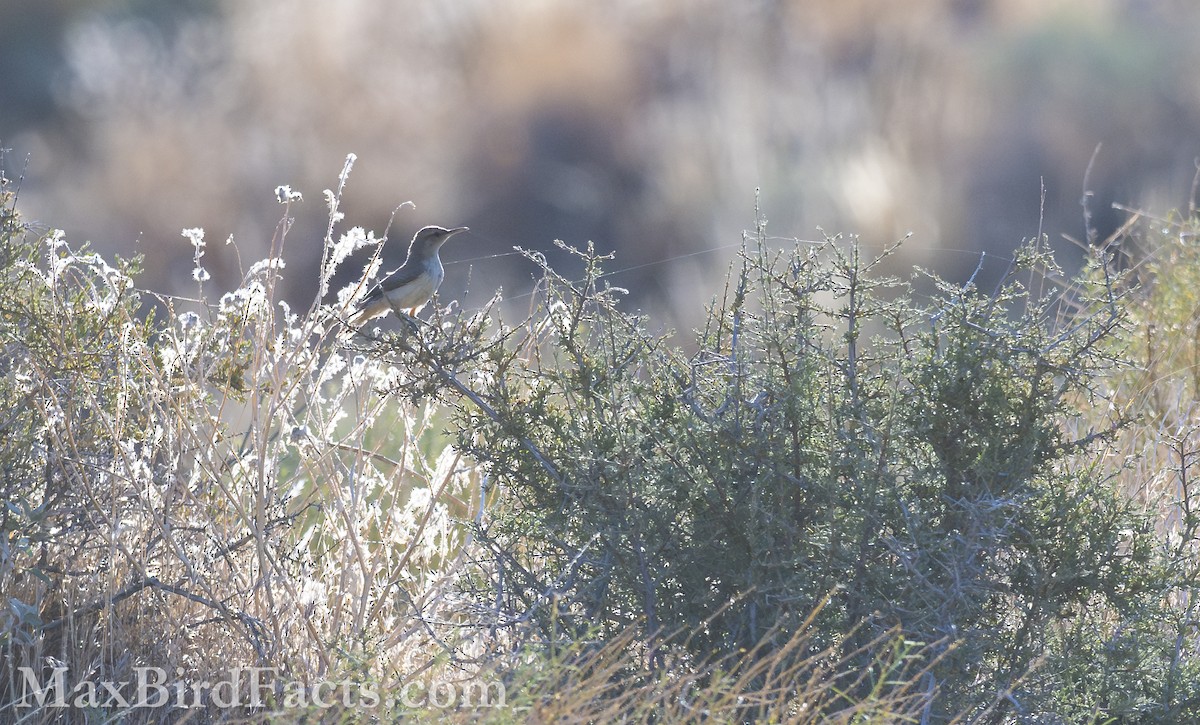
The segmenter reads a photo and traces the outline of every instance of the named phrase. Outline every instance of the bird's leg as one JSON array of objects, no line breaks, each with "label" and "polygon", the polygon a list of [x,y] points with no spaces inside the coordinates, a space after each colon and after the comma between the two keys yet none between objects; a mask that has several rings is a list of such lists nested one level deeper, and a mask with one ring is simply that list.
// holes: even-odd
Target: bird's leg
[{"label": "bird's leg", "polygon": [[418,332],[417,321],[415,317],[415,313],[418,308],[402,308],[394,302],[389,299],[389,304],[399,320],[407,323],[414,333]]},{"label": "bird's leg", "polygon": [[419,332],[418,324],[419,320],[415,316],[416,308],[412,308],[411,313],[406,313],[401,316],[400,319],[407,323],[414,334]]}]

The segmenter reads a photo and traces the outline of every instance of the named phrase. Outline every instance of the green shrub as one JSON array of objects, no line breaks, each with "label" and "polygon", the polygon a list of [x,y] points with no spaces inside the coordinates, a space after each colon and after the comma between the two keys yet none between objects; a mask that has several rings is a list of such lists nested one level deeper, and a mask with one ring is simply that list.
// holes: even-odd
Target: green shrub
[{"label": "green shrub", "polygon": [[[1101,273],[1100,254],[1091,260],[1090,277],[1111,282],[1060,288],[1061,274],[1039,242],[1022,247],[994,292],[932,280],[937,292],[923,304],[905,283],[876,278],[859,245],[828,238],[824,244],[772,251],[761,226],[748,239],[726,289],[685,351],[668,335],[651,334],[646,320],[619,310],[620,291],[605,284],[600,254],[572,249],[583,264],[582,281],[570,281],[528,254],[544,271],[534,314],[524,325],[488,335],[406,335],[381,343],[380,352],[436,371],[431,387],[396,386],[396,394],[427,395],[441,379],[450,400],[467,393],[453,422],[460,448],[482,463],[503,500],[477,532],[492,553],[475,585],[501,625],[517,623],[532,641],[551,643],[610,637],[639,626],[650,665],[737,652],[767,656],[827,598],[810,631],[812,647],[836,647],[862,672],[877,654],[868,644],[893,627],[929,648],[929,714],[941,721],[964,715],[987,722],[1053,712],[1059,699],[1042,685],[1061,674],[1044,672],[1070,642],[1054,632],[1088,620],[1085,612],[1133,612],[1166,586],[1148,515],[1119,491],[1097,457],[1116,430],[1111,423],[1068,437],[1078,402],[1113,365],[1108,341],[1123,319],[1116,278]],[[880,685],[869,678],[843,690],[848,701]]]},{"label": "green shrub", "polygon": [[[1200,216],[1192,215],[1161,218],[1140,214],[1131,219],[1129,234],[1103,243],[1104,252],[1117,256],[1129,271],[1126,321],[1103,346],[1123,363],[1092,382],[1099,405],[1085,406],[1080,425],[1099,424],[1106,418],[1119,417],[1130,420],[1095,466],[1113,477],[1111,488],[1153,515],[1145,524],[1154,528],[1155,586],[1122,608],[1087,605],[1054,629],[1047,664],[1032,674],[1029,687],[1041,690],[1057,711],[1074,720],[1091,713],[1131,722],[1182,723],[1200,720],[1200,639],[1197,635],[1196,602],[1200,589],[1200,518],[1196,512],[1197,437],[1200,433],[1200,412],[1196,407],[1200,362],[1198,302],[1200,259]],[[1094,285],[1104,278],[1098,267],[1089,274]]]}]

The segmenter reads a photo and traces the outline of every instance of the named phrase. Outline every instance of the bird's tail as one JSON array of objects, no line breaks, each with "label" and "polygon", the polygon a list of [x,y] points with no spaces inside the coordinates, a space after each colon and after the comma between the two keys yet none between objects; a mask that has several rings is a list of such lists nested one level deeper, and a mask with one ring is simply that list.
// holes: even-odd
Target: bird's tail
[{"label": "bird's tail", "polygon": [[359,327],[374,317],[384,314],[391,308],[386,297],[372,297],[370,296],[362,300],[352,309],[346,321],[350,326]]},{"label": "bird's tail", "polygon": [[366,309],[359,307],[351,311],[345,322],[350,327],[359,327],[370,319]]}]

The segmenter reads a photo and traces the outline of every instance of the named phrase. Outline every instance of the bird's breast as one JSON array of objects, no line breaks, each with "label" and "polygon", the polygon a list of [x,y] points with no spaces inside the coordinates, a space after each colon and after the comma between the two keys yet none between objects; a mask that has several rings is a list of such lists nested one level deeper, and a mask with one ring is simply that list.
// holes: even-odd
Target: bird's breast
[{"label": "bird's breast", "polygon": [[428,302],[444,278],[444,270],[440,264],[432,264],[424,272],[412,281],[393,290],[387,295],[391,304],[401,308],[410,308],[420,306]]}]

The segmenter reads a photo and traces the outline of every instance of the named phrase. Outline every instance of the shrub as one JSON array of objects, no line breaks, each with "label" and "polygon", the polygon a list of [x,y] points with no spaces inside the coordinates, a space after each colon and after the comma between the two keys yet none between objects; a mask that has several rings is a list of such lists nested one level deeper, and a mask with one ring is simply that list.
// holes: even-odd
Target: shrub
[{"label": "shrub", "polygon": [[[1100,405],[1081,405],[1084,414],[1077,425],[1097,424],[1117,416],[1129,421],[1095,465],[1113,477],[1112,488],[1153,516],[1142,525],[1154,528],[1155,587],[1117,609],[1089,604],[1055,627],[1047,664],[1030,677],[1030,687],[1040,689],[1058,712],[1073,720],[1090,713],[1130,721],[1153,723],[1195,722],[1200,715],[1200,642],[1197,638],[1195,603],[1200,581],[1200,520],[1195,513],[1196,454],[1200,420],[1195,406],[1198,376],[1197,319],[1200,220],[1193,209],[1189,216],[1174,214],[1161,218],[1139,212],[1130,217],[1127,235],[1101,242],[1099,246],[1128,269],[1128,318],[1103,345],[1123,363],[1092,382]],[[1102,269],[1092,269],[1091,282],[1102,282]]]},{"label": "shrub", "polygon": [[[1000,286],[989,293],[932,279],[935,293],[922,304],[908,285],[872,275],[880,259],[864,259],[861,246],[838,239],[772,251],[761,224],[748,239],[724,293],[685,352],[669,335],[651,334],[646,320],[619,310],[620,291],[604,283],[603,258],[590,247],[573,251],[583,263],[582,280],[572,282],[527,253],[543,272],[533,316],[521,326],[449,339],[436,332],[381,341],[379,353],[436,371],[432,387],[396,386],[396,394],[428,395],[440,379],[449,400],[467,394],[452,422],[460,448],[482,463],[504,500],[477,530],[492,554],[475,586],[501,625],[519,624],[532,643],[609,639],[637,625],[650,667],[744,651],[768,657],[828,598],[811,624],[811,647],[838,649],[862,673],[878,653],[869,644],[893,627],[929,648],[929,716],[992,721],[1054,710],[1044,670],[1071,643],[1054,632],[1088,620],[1084,612],[1132,612],[1165,585],[1150,522],[1142,509],[1120,493],[1096,456],[1117,429],[1111,424],[1070,437],[1077,404],[1114,362],[1108,341],[1123,319],[1118,280],[1099,252],[1090,260],[1089,282],[1067,287],[1040,239],[1019,249]],[[881,685],[867,678],[841,690],[848,701]]]},{"label": "shrub", "polygon": [[[62,231],[39,235],[22,225],[6,195],[0,251],[0,487],[6,504],[0,518],[0,718],[52,721],[161,717],[161,708],[131,710],[101,691],[97,707],[60,709],[17,704],[28,691],[21,667],[48,683],[55,667],[67,667],[66,683],[136,681],[135,667],[160,667],[170,690],[231,680],[233,667],[265,667],[263,702],[238,712],[248,715],[286,706],[289,691],[299,704],[323,682],[349,682],[387,692],[447,663],[446,650],[459,651],[452,577],[465,533],[451,516],[463,517],[473,469],[432,426],[436,410],[400,406],[373,393],[373,387],[403,373],[330,344],[338,331],[336,304],[295,312],[275,298],[289,218],[281,222],[272,257],[249,267],[239,288],[210,300],[203,263],[203,230],[185,230],[194,252],[195,298],[157,297],[159,315],[139,314],[152,297],[133,286],[134,262],[110,266],[95,254],[70,248]],[[341,188],[328,194],[331,221],[320,285],[354,249],[379,243],[359,228],[333,239]],[[184,698],[214,718],[228,716],[205,694]],[[240,703],[251,702],[248,674],[238,681]],[[283,188],[280,200],[292,204],[296,196]]]}]

